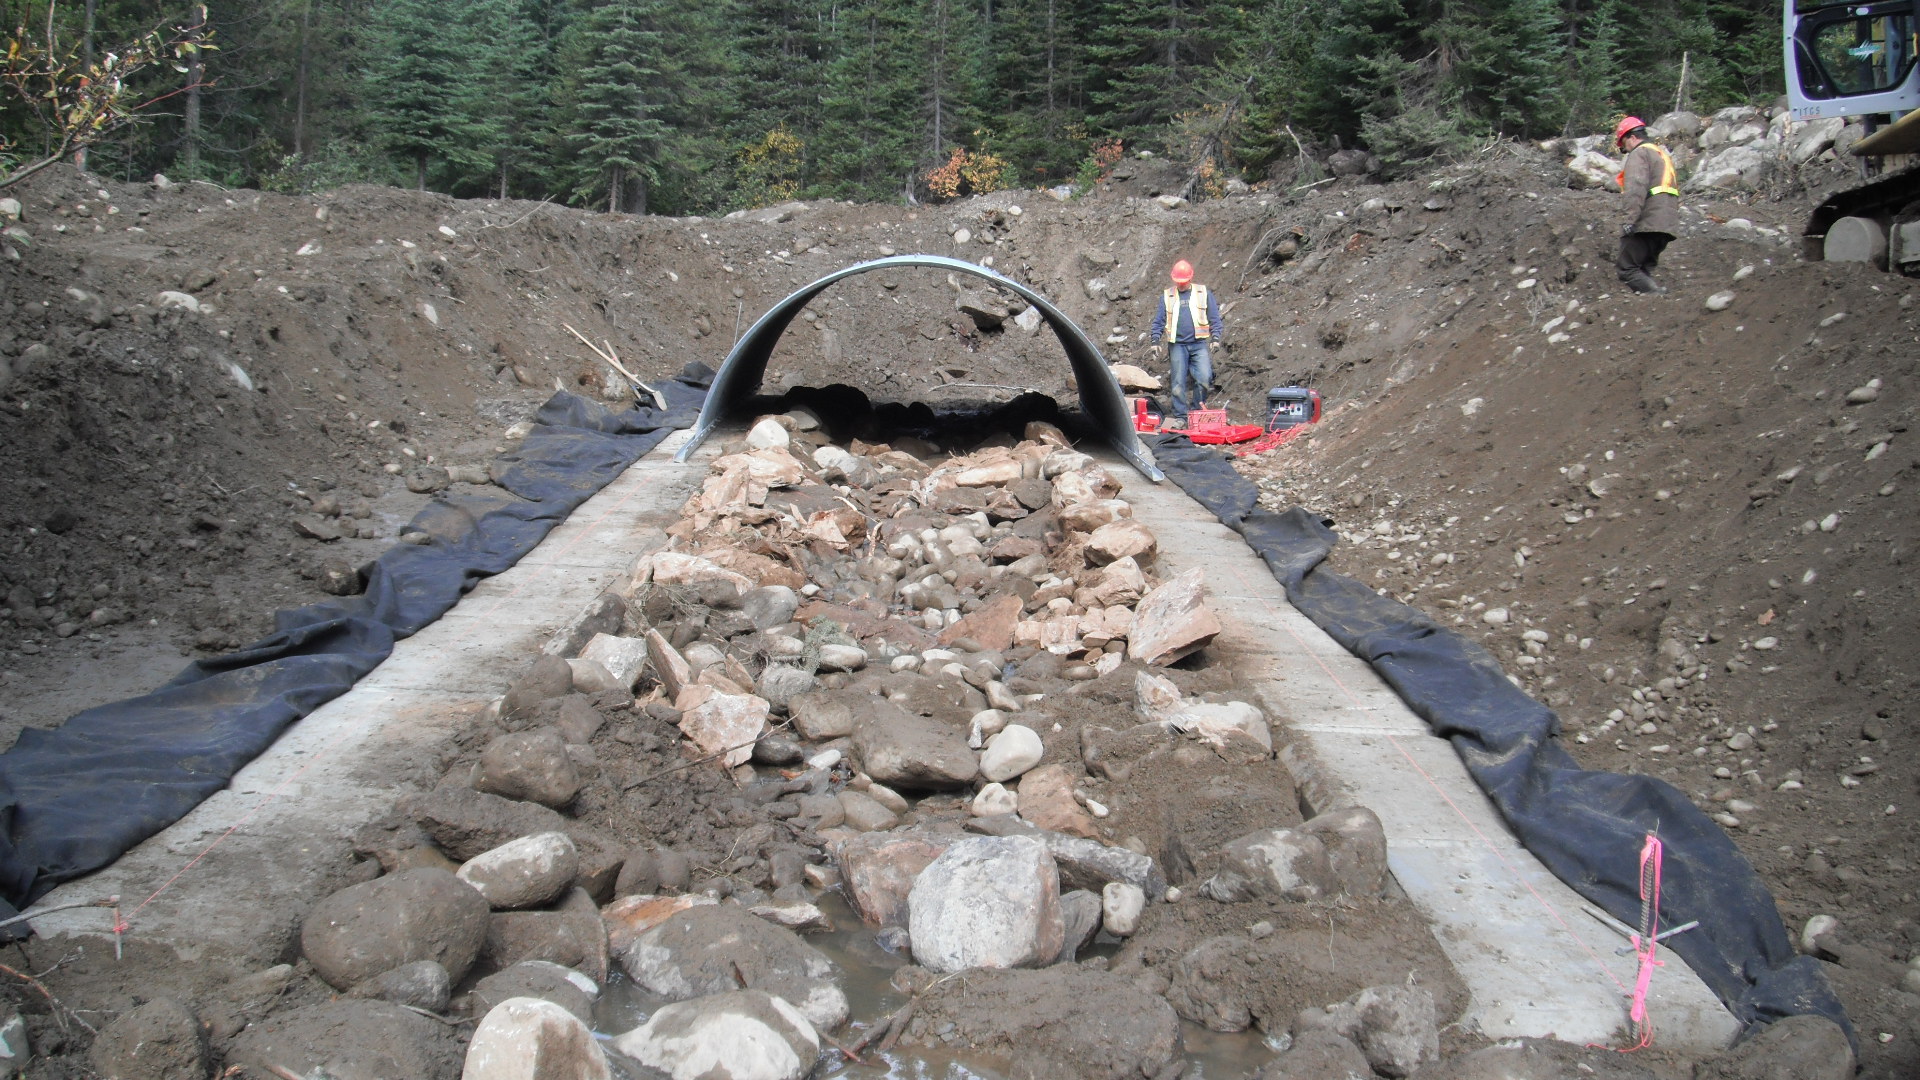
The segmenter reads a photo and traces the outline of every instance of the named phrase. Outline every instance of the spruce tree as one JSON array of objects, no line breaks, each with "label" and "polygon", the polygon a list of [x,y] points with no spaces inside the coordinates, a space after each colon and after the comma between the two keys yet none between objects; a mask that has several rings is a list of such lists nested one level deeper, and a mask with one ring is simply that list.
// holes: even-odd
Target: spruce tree
[{"label": "spruce tree", "polygon": [[1412,76],[1414,64],[1404,56],[1417,42],[1416,28],[1399,0],[1335,0],[1326,7],[1322,31],[1316,37],[1313,66],[1314,77],[1302,111],[1319,134],[1348,139],[1358,135],[1364,116],[1380,117],[1396,112],[1401,83]]},{"label": "spruce tree", "polygon": [[1184,103],[1180,91],[1190,74],[1187,67],[1193,58],[1186,42],[1198,15],[1186,0],[1159,0],[1144,5],[1133,0],[1103,0],[1095,6],[1097,24],[1086,46],[1086,57],[1094,72],[1089,81],[1090,121],[1101,131],[1117,134],[1131,142],[1159,128],[1160,124]]},{"label": "spruce tree", "polygon": [[1621,62],[1623,49],[1618,0],[1599,0],[1578,31],[1570,69],[1567,131],[1582,132],[1602,129],[1619,109],[1619,101],[1626,81]]},{"label": "spruce tree", "polygon": [[371,29],[372,59],[367,81],[371,125],[382,147],[412,163],[416,188],[425,189],[429,161],[440,160],[462,168],[485,168],[496,121],[485,103],[483,70],[473,56],[473,0],[450,3],[431,0],[391,0],[377,8]]},{"label": "spruce tree", "polygon": [[867,199],[898,198],[911,185],[923,145],[917,125],[920,76],[914,13],[886,0],[863,0],[841,11],[835,25],[835,48],[822,101],[824,115],[813,158],[817,170],[813,189],[817,194]]},{"label": "spruce tree", "polygon": [[572,29],[577,45],[577,73],[573,82],[571,142],[587,175],[579,192],[597,190],[605,194],[609,212],[647,212],[647,184],[652,180],[658,152],[669,131],[657,114],[653,96],[663,91],[657,60],[663,49],[659,33],[649,26],[655,0],[593,0]]},{"label": "spruce tree", "polygon": [[1084,52],[1086,5],[1062,0],[998,0],[989,33],[991,83],[985,100],[1002,146],[1027,182],[1038,183],[1070,177],[1089,149],[1090,140],[1085,121],[1087,103]]},{"label": "spruce tree", "polygon": [[548,85],[552,79],[553,43],[547,32],[555,3],[551,0],[475,0],[474,20],[475,56],[482,69],[481,97],[494,118],[489,146],[485,147],[491,166],[487,188],[502,199],[510,196],[515,173],[536,167],[541,148],[540,130],[547,121]]},{"label": "spruce tree", "polygon": [[1540,134],[1556,130],[1564,123],[1566,60],[1563,29],[1557,0],[1439,0],[1426,36],[1435,46],[1441,93],[1459,104],[1475,125],[1508,135]]}]

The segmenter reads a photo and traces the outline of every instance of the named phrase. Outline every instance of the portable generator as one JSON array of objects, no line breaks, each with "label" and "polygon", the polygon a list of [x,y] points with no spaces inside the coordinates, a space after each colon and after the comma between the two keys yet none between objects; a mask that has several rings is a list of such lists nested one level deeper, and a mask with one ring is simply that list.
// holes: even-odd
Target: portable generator
[{"label": "portable generator", "polygon": [[1321,418],[1322,400],[1316,389],[1295,386],[1273,387],[1267,393],[1267,419],[1265,430],[1270,432],[1318,422]]}]

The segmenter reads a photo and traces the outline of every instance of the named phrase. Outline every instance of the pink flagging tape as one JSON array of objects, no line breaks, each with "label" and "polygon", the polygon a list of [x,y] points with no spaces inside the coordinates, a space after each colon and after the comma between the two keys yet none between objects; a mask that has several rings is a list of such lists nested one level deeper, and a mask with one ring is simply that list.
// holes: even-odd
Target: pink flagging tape
[{"label": "pink flagging tape", "polygon": [[1653,1042],[1653,1028],[1647,1008],[1647,998],[1654,969],[1665,965],[1658,957],[1658,913],[1663,851],[1663,845],[1654,833],[1648,832],[1640,856],[1640,894],[1642,909],[1639,931],[1631,940],[1639,962],[1630,1012],[1636,1038],[1634,1049],[1646,1048]]}]

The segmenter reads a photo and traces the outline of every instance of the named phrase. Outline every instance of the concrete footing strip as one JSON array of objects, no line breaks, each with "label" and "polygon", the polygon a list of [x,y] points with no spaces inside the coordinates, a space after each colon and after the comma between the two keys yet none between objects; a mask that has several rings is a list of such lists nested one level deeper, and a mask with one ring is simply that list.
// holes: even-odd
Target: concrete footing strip
[{"label": "concrete footing strip", "polygon": [[[624,576],[650,532],[671,523],[704,476],[711,451],[684,465],[671,460],[688,435],[678,431],[582,505],[511,569],[482,581],[441,619],[397,644],[391,656],[352,689],[294,724],[268,751],[238,772],[228,787],[97,874],[60,886],[36,907],[119,896],[131,937],[172,947],[188,960],[206,956],[263,964],[276,962],[303,914],[333,886],[348,857],[354,830],[386,813],[403,793],[392,778],[402,775],[438,775],[439,757],[453,733],[531,663],[551,634]],[[98,936],[112,929],[107,911],[88,907],[35,918],[38,933]]]},{"label": "concrete footing strip", "polygon": [[[1626,942],[1583,912],[1581,899],[1516,842],[1447,741],[1437,738],[1366,663],[1351,655],[1290,605],[1283,587],[1241,538],[1177,488],[1134,483],[1120,495],[1133,503],[1135,517],[1163,539],[1158,561],[1162,577],[1199,566],[1207,572],[1208,596],[1225,628],[1213,646],[1257,687],[1264,707],[1286,727],[1290,744],[1283,755],[1317,812],[1358,803],[1379,815],[1388,836],[1390,870],[1411,901],[1432,923],[1436,938],[1470,991],[1467,1021],[1488,1037],[1549,1036],[1572,1042],[1623,1045],[1636,960],[1613,952]],[[1649,1000],[1658,1045],[1700,1054],[1727,1046],[1739,1025],[1678,956],[1663,951]]]}]

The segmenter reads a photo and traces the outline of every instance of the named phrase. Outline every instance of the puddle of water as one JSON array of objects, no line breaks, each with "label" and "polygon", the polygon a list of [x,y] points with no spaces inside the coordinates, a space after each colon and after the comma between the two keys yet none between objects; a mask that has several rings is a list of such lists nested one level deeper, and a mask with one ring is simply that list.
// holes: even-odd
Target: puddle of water
[{"label": "puddle of water", "polygon": [[[889,984],[894,971],[911,963],[910,955],[890,953],[878,943],[876,932],[866,927],[840,893],[832,890],[814,900],[836,929],[806,935],[804,940],[830,957],[839,968],[853,1023],[834,1038],[845,1046],[857,1041],[869,1025],[883,1020],[907,1001],[907,997]],[[973,1052],[947,1052],[923,1046],[897,1047],[884,1054],[870,1049],[861,1055],[863,1063],[848,1062],[839,1051],[826,1047],[821,1066],[811,1075],[856,1080],[1006,1080],[1006,1064],[990,1055]],[[1251,1076],[1286,1044],[1262,1037],[1256,1029],[1240,1033],[1218,1033],[1184,1021],[1180,1024],[1184,1058],[1190,1063],[1181,1080],[1222,1080]],[[595,1029],[605,1037],[618,1036],[640,1025],[658,1008],[671,1002],[634,984],[616,969],[609,977],[595,1009]],[[1096,946],[1082,955],[1114,953],[1117,945]]]}]

